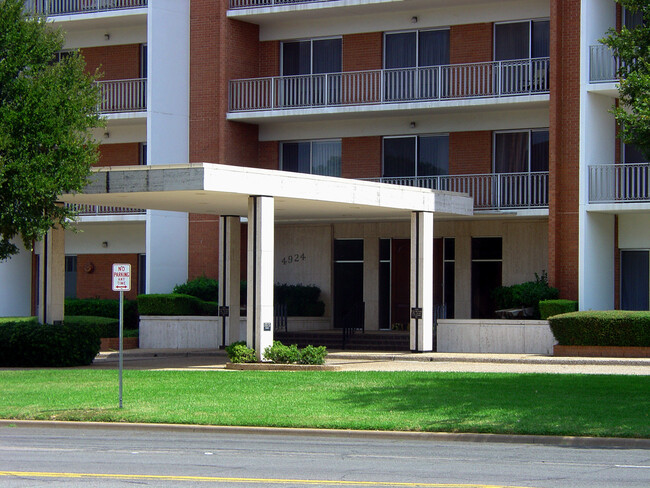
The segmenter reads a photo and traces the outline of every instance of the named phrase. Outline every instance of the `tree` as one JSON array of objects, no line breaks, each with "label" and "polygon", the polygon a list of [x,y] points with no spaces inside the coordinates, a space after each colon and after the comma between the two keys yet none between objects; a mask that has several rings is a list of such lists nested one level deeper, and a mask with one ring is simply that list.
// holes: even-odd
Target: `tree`
[{"label": "tree", "polygon": [[31,249],[33,242],[41,239],[49,229],[60,222],[64,227],[73,215],[73,211],[57,204],[58,194],[83,191],[92,165],[98,160],[97,146],[89,130],[102,124],[97,110],[100,99],[99,89],[94,82],[95,76],[85,73],[85,63],[77,52],[59,59],[58,55],[64,44],[63,34],[46,23],[45,19],[30,17],[23,10],[24,0],[0,0],[0,261],[18,253],[18,247],[11,241],[21,238],[26,248]]},{"label": "tree", "polygon": [[633,144],[638,147],[645,157],[650,159],[650,0],[616,0],[627,12],[634,13],[640,12],[644,23],[632,29],[623,26],[620,31],[610,29],[605,38],[600,41],[610,47],[621,64],[618,74],[620,79],[619,96],[619,105],[612,110],[619,125],[619,137],[627,144]]}]

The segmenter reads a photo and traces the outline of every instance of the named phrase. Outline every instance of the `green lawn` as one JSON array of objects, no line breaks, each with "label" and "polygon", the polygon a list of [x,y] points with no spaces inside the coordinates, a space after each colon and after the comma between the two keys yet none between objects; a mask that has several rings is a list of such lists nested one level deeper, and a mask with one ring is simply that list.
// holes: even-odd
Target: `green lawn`
[{"label": "green lawn", "polygon": [[102,370],[54,370],[0,370],[0,417],[8,419],[45,419],[293,427],[532,434],[593,436],[650,437],[650,377],[644,376],[390,372],[256,372],[140,371],[128,370],[124,372],[124,409],[118,410],[117,372]]}]

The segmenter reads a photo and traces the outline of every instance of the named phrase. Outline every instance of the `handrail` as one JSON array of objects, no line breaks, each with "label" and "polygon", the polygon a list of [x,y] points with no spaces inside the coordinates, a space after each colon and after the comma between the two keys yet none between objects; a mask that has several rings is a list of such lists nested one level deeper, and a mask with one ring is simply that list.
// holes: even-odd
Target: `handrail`
[{"label": "handrail", "polygon": [[446,65],[416,68],[386,69],[302,75],[265,77],[233,80],[229,81],[229,111],[233,112],[359,105],[495,97],[548,93],[550,85],[549,71],[550,63],[549,57],[529,59]]},{"label": "handrail", "polygon": [[140,8],[147,7],[148,0],[25,0],[25,12],[35,15],[55,16],[98,12],[105,11]]},{"label": "handrail", "polygon": [[529,172],[524,173],[503,173],[404,177],[389,177],[373,178],[368,180],[385,183],[447,191],[466,193],[474,199],[474,208],[478,210],[497,210],[535,208],[548,208],[548,172]]},{"label": "handrail", "polygon": [[598,45],[590,45],[589,82],[611,82],[618,81],[618,74],[621,64],[619,59],[615,57],[613,51],[607,46],[600,44]]},{"label": "handrail", "polygon": [[145,111],[147,108],[146,100],[147,78],[137,78],[135,79],[100,81],[97,82],[102,92],[102,101],[99,108],[100,113],[115,113]]},{"label": "handrail", "polygon": [[631,203],[650,202],[650,163],[623,163],[621,164],[598,164],[589,166],[589,203]]},{"label": "handrail", "polygon": [[290,5],[296,4],[317,3],[323,3],[335,0],[230,0],[229,5],[229,9],[241,9],[263,7]]},{"label": "handrail", "polygon": [[145,214],[147,210],[141,209],[125,207],[120,207],[100,205],[80,204],[72,204],[70,203],[65,205],[67,208],[75,211],[80,216],[96,216],[119,215],[130,215]]}]

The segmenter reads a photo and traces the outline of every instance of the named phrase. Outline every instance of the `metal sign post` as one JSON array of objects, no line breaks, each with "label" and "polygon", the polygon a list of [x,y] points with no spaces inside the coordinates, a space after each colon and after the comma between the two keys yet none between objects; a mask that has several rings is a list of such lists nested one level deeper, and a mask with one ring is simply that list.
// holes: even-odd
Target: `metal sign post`
[{"label": "metal sign post", "polygon": [[112,290],[120,292],[119,305],[119,378],[119,408],[123,409],[123,297],[124,291],[130,291],[131,287],[131,264],[121,264],[113,264],[112,271]]}]

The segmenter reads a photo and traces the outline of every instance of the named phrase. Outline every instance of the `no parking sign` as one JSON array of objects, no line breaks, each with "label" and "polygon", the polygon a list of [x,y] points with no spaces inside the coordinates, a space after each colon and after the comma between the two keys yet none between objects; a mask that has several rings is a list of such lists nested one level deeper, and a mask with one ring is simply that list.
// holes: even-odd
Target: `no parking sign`
[{"label": "no parking sign", "polygon": [[131,264],[113,264],[112,269],[112,291],[131,291]]}]

